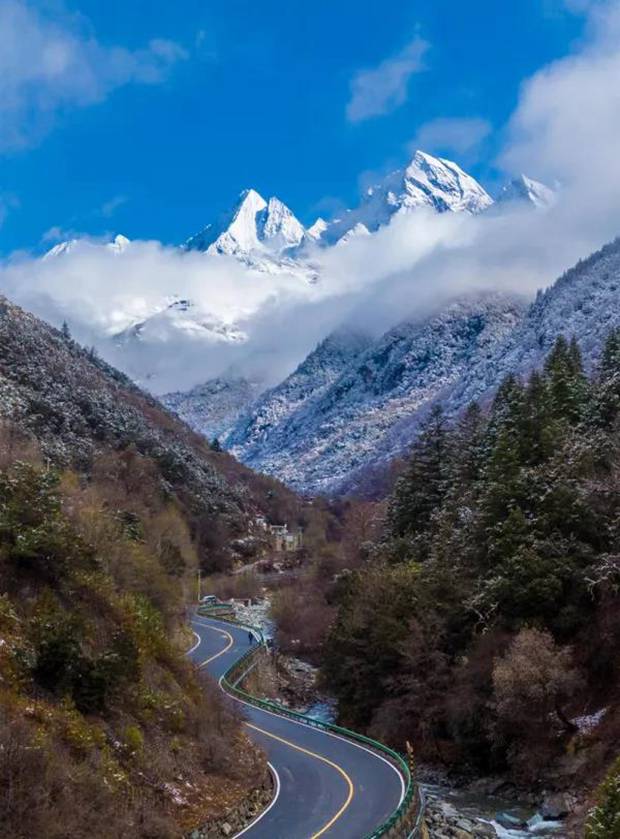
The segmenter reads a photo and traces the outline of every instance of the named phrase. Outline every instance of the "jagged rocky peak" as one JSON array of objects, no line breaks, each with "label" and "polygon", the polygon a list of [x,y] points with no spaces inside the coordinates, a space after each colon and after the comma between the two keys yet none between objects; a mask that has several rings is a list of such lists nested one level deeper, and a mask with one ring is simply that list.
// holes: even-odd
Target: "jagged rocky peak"
[{"label": "jagged rocky peak", "polygon": [[[422,206],[428,206],[439,212],[447,211],[477,213],[482,211],[492,204],[492,199],[478,182],[455,163],[446,159],[435,157],[418,149],[407,167],[394,173],[388,177],[389,184],[380,186],[380,190],[388,186],[387,200],[402,211]],[[397,184],[399,188],[395,194],[390,188]],[[368,191],[371,196],[373,188]]]},{"label": "jagged rocky peak", "polygon": [[328,228],[328,224],[322,217],[318,217],[314,223],[306,230],[306,236],[312,240],[319,240],[327,229]]},{"label": "jagged rocky peak", "polygon": [[482,212],[493,204],[493,200],[479,183],[452,161],[435,157],[418,149],[407,166],[390,173],[379,182],[368,187],[360,205],[332,222],[322,235],[321,240],[327,244],[333,244],[361,225],[369,232],[374,232],[379,228],[388,224],[394,216],[424,208],[440,213],[447,212],[463,212],[474,214]]},{"label": "jagged rocky peak", "polygon": [[555,203],[556,197],[555,191],[540,182],[521,174],[504,185],[496,199],[498,204],[506,204],[523,203],[531,205],[538,209],[547,209]]},{"label": "jagged rocky peak", "polygon": [[217,223],[208,225],[185,243],[185,249],[204,251],[211,254],[240,255],[266,250],[278,253],[297,246],[304,237],[305,230],[289,208],[275,196],[266,201],[255,189],[248,189],[243,191],[232,210],[222,215]]},{"label": "jagged rocky peak", "polygon": [[272,249],[280,251],[299,245],[305,234],[304,228],[288,207],[276,197],[271,197],[263,212],[259,214],[258,225],[259,239]]}]

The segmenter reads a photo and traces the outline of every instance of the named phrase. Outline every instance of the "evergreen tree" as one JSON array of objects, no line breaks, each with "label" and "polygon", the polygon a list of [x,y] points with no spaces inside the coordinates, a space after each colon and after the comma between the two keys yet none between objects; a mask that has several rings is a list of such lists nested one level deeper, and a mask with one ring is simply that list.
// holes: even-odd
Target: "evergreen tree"
[{"label": "evergreen tree", "polygon": [[525,395],[522,382],[512,374],[508,374],[500,384],[494,398],[484,443],[487,454],[493,446],[497,437],[502,433],[510,433],[521,439],[524,423],[524,401]]},{"label": "evergreen tree", "polygon": [[425,532],[429,526],[434,511],[438,509],[445,495],[448,460],[448,438],[444,414],[441,406],[435,406],[421,429],[419,436],[414,445],[408,466],[404,474],[397,483],[389,515],[389,520],[392,536],[397,538],[416,535]]},{"label": "evergreen tree", "polygon": [[587,395],[587,382],[584,374],[580,351],[575,340],[569,345],[564,336],[559,336],[547,358],[544,367],[545,376],[550,398],[550,406],[554,417],[558,422],[574,424],[582,419],[586,405]]},{"label": "evergreen tree", "polygon": [[620,328],[615,328],[609,332],[604,345],[601,357],[600,368],[602,379],[612,376],[620,372]]},{"label": "evergreen tree", "polygon": [[62,336],[64,340],[68,342],[72,340],[71,333],[68,324],[65,319],[62,324],[61,331]]},{"label": "evergreen tree", "polygon": [[620,411],[620,329],[614,329],[608,335],[602,352],[598,379],[592,407],[590,412],[592,421],[596,426],[608,429],[614,425]]},{"label": "evergreen tree", "polygon": [[470,488],[480,477],[483,460],[483,440],[485,421],[479,404],[475,402],[470,404],[458,422],[454,431],[450,437],[450,450],[449,473],[450,481],[453,494],[459,490]]},{"label": "evergreen tree", "polygon": [[222,447],[217,437],[215,437],[212,441],[210,445],[211,450],[218,453],[223,451]]},{"label": "evergreen tree", "polygon": [[536,465],[545,461],[552,453],[555,447],[556,438],[554,432],[552,420],[551,402],[545,379],[538,371],[534,371],[531,375],[525,390],[524,421],[522,447],[524,456],[524,461],[531,465]]}]

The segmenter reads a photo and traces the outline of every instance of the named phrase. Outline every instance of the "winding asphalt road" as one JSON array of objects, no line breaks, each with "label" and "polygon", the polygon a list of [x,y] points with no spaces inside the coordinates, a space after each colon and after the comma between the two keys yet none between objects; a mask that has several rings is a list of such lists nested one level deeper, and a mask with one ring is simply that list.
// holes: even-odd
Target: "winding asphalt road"
[{"label": "winding asphalt road", "polygon": [[[244,714],[250,735],[266,751],[276,782],[276,793],[272,803],[255,822],[237,835],[252,839],[317,839],[322,836],[331,839],[361,839],[371,833],[391,815],[401,802],[405,788],[404,780],[396,767],[375,753],[341,737],[242,703],[245,707]],[[209,618],[196,616],[191,622],[197,641],[189,655],[200,668],[204,668],[217,679],[249,649],[248,630]]]}]

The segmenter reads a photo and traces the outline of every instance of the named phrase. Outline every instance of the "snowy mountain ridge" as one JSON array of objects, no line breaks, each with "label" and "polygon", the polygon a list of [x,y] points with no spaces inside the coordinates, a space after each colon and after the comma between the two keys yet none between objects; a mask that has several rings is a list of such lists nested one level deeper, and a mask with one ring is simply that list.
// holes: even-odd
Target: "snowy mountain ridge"
[{"label": "snowy mountain ridge", "polygon": [[555,203],[556,197],[555,191],[541,183],[522,174],[518,177],[513,179],[502,188],[496,200],[496,204],[500,206],[506,204],[517,202],[533,205],[535,208],[544,210],[550,208]]},{"label": "snowy mountain ridge", "polygon": [[418,150],[406,167],[391,172],[383,180],[367,189],[362,201],[358,207],[347,211],[342,218],[334,220],[321,235],[326,243],[335,243],[357,226],[362,225],[369,232],[374,232],[391,221],[393,216],[414,211],[423,207],[429,208],[436,212],[463,212],[474,214],[482,212],[493,204],[493,200],[479,183],[452,161],[435,157]]},{"label": "snowy mountain ridge", "polygon": [[304,228],[288,207],[275,196],[266,201],[255,189],[247,189],[242,192],[232,210],[220,217],[219,221],[213,224],[209,224],[198,233],[188,239],[184,246],[188,250],[196,250],[212,254],[233,255],[246,255],[255,250],[280,254],[299,245],[306,234]]},{"label": "snowy mountain ridge", "polygon": [[[553,203],[554,195],[546,186],[522,175],[511,182],[494,202],[485,189],[456,163],[417,150],[408,164],[370,186],[357,207],[330,221],[319,218],[307,228],[278,197],[265,198],[253,189],[244,190],[232,209],[188,239],[179,249],[166,249],[166,259],[173,264],[167,289],[144,298],[119,290],[99,348],[105,357],[155,392],[176,388],[162,400],[207,437],[217,436],[248,464],[281,477],[303,491],[330,491],[352,485],[369,463],[390,458],[408,444],[419,416],[438,395],[456,391],[482,359],[495,358],[496,350],[523,318],[524,304],[513,298],[464,296],[428,318],[407,320],[376,338],[354,329],[342,329],[324,337],[292,374],[276,384],[307,351],[307,344],[295,350],[290,367],[278,364],[277,332],[265,357],[255,358],[254,328],[262,307],[277,304],[281,297],[294,302],[291,322],[281,326],[295,330],[296,307],[330,294],[327,251],[333,247],[332,260],[353,240],[368,239],[401,215],[414,216],[416,212],[484,216],[519,201],[542,211]],[[158,243],[133,243],[118,235],[108,244],[76,239],[56,245],[42,258],[47,262],[79,253],[81,248],[101,248],[130,260]],[[192,270],[193,280],[184,294],[184,270]],[[218,283],[228,287],[218,308]]]},{"label": "snowy mountain ridge", "polygon": [[403,322],[376,339],[354,335],[344,344],[340,335],[325,339],[284,383],[264,394],[241,416],[224,442],[239,459],[257,469],[274,475],[304,492],[335,492],[351,487],[355,474],[377,459],[386,460],[399,453],[411,438],[411,420],[431,402],[454,386],[477,357],[490,355],[520,321],[526,306],[522,300],[493,293],[456,301],[435,316]]},{"label": "snowy mountain ridge", "polygon": [[531,304],[496,294],[463,298],[427,320],[405,322],[390,330],[349,361],[327,387],[313,390],[312,380],[305,381],[306,395],[301,399],[293,386],[310,359],[329,354],[329,340],[318,347],[290,378],[261,397],[240,418],[225,441],[235,454],[250,466],[274,475],[305,493],[337,493],[364,490],[367,477],[409,448],[420,422],[433,404],[441,402],[451,416],[459,413],[472,401],[488,402],[499,383],[508,374],[524,375],[541,364],[559,334],[578,339],[587,369],[594,368],[606,336],[612,328],[620,328],[620,238],[571,268]]}]

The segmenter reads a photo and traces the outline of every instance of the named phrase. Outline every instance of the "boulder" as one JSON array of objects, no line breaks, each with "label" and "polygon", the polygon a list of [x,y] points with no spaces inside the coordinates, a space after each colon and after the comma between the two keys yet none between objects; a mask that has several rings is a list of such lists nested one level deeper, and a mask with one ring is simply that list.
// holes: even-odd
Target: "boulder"
[{"label": "boulder", "polygon": [[557,793],[546,796],[540,809],[543,820],[556,820],[565,818],[571,812],[571,803],[568,796],[563,793]]},{"label": "boulder", "polygon": [[497,835],[495,828],[491,824],[484,822],[479,822],[474,825],[473,834],[478,839],[496,839]]}]

